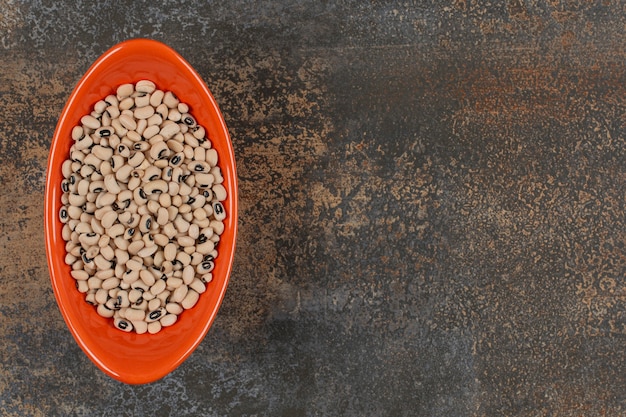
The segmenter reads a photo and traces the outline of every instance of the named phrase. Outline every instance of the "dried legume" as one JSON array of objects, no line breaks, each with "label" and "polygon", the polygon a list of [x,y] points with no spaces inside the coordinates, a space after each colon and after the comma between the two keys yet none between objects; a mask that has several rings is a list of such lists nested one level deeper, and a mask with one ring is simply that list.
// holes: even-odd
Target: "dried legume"
[{"label": "dried legume", "polygon": [[134,84],[121,84],[109,95],[95,104],[92,112],[83,116],[71,132],[73,143],[68,158],[62,165],[62,206],[59,213],[67,254],[64,261],[69,265],[78,290],[101,316],[112,319],[113,325],[121,331],[153,334],[176,323],[180,314],[194,306],[210,281],[217,252],[215,248],[224,229],[225,209],[222,203],[227,196],[218,162],[218,156],[206,134],[206,130],[197,123],[188,105],[182,102],[170,91],[160,90],[151,80],[141,80]]}]

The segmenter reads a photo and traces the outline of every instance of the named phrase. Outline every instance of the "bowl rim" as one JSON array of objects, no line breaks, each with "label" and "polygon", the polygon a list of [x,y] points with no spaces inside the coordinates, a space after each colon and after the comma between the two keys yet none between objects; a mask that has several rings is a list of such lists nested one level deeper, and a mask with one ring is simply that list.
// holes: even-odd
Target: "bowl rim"
[{"label": "bowl rim", "polygon": [[[67,326],[78,345],[94,364],[110,377],[129,384],[144,384],[158,380],[175,369],[186,360],[206,336],[219,310],[229,283],[235,255],[238,221],[238,194],[236,166],[232,141],[222,114],[213,96],[204,81],[191,65],[176,51],[162,42],[144,38],[136,38],[117,43],[97,58],[76,84],[62,110],[51,141],[47,164],[44,203],[44,226],[46,255],[53,292],[59,309]],[[59,248],[55,249],[62,226],[57,214],[61,196],[59,176],[55,171],[69,155],[60,148],[67,140],[58,136],[68,123],[73,127],[76,123],[69,118],[84,98],[88,84],[114,62],[132,53],[152,55],[181,71],[181,76],[198,90],[197,95],[210,107],[201,111],[210,114],[211,121],[218,124],[212,128],[220,133],[222,151],[219,155],[219,161],[228,191],[226,228],[224,232],[228,238],[227,250],[219,253],[215,271],[220,270],[220,281],[212,289],[218,293],[211,296],[216,302],[203,310],[203,323],[194,324],[194,338],[186,341],[174,357],[170,358],[164,363],[157,363],[137,373],[127,358],[116,362],[95,352],[93,335],[85,334],[81,320],[69,306],[67,284],[69,267],[64,271],[60,262]],[[160,334],[176,327],[178,323],[154,335],[133,335],[140,339],[152,338],[157,341]],[[206,122],[197,121],[207,129]],[[198,119],[197,114],[192,107],[192,114]],[[114,89],[116,85],[105,86]],[[135,81],[146,77],[138,77]],[[171,88],[163,86],[163,90]],[[185,96],[180,98],[186,102]],[[200,296],[200,301],[206,293]],[[94,101],[89,108],[93,108]]]}]

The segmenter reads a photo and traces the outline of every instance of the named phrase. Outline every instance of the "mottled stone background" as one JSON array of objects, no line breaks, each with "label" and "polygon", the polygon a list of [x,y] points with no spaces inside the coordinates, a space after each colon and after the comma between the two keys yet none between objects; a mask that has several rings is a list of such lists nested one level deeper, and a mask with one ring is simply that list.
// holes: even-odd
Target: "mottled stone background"
[{"label": "mottled stone background", "polygon": [[[626,7],[622,1],[517,0],[381,1],[117,1],[79,2],[0,0],[0,409],[3,416],[615,416],[626,414],[626,217],[624,213],[626,174]],[[231,282],[220,313],[204,341],[183,365],[160,381],[144,386],[127,386],[102,374],[79,349],[63,322],[51,291],[43,241],[43,201],[47,153],[59,113],[75,84],[92,62],[113,44],[136,36],[164,41],[182,54],[200,73],[220,104],[233,138],[240,183],[240,237]]]}]

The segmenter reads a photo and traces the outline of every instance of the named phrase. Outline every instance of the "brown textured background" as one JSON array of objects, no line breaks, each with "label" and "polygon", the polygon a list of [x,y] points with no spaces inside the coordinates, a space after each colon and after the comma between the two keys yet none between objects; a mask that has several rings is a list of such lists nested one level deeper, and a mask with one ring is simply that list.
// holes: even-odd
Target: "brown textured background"
[{"label": "brown textured background", "polygon": [[[626,7],[622,1],[515,0],[503,1],[309,1],[305,0],[206,2],[182,1],[60,2],[0,0],[0,409],[5,416],[201,416],[617,416],[626,414],[626,217],[624,213],[626,169],[625,47]],[[43,240],[43,198],[48,147],[60,110],[81,75],[100,54],[119,41],[148,36],[173,46],[200,72],[220,104],[234,141],[240,182],[240,235],[231,283],[221,310],[206,339],[183,365],[160,381],[144,386],[126,386],[103,375],[76,346],[59,313],[50,287]]]}]

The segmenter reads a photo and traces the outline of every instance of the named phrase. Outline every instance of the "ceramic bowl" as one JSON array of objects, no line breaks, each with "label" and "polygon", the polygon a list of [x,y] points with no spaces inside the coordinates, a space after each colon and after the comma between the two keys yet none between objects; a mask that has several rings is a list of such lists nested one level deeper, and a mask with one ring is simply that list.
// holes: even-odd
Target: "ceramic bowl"
[{"label": "ceramic bowl", "polygon": [[[194,350],[204,338],[215,318],[226,291],[233,263],[237,230],[237,182],[235,160],[232,145],[227,128],[216,101],[200,76],[178,53],[163,43],[146,39],[133,39],[121,43],[113,47],[96,60],[80,80],[70,96],[61,114],[52,140],[47,169],[44,222],[47,258],[52,286],[58,306],[71,333],[80,347],[96,366],[113,378],[129,384],[144,384],[160,379],[178,367]],[[71,131],[83,115],[90,113],[96,102],[113,93],[120,84],[137,82],[142,79],[151,79],[161,90],[170,90],[191,107],[190,111],[204,128],[219,156],[219,162],[228,196],[223,204],[227,213],[225,228],[218,246],[218,254],[213,272],[213,279],[194,307],[183,312],[173,326],[164,328],[154,335],[127,333],[114,328],[112,319],[100,317],[93,306],[85,302],[83,294],[79,293],[70,274],[70,268],[64,261],[66,253],[59,213],[61,202],[62,163],[68,156],[72,144]]]}]

